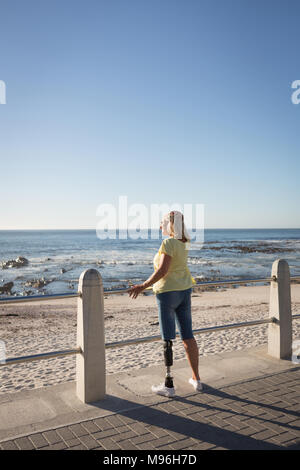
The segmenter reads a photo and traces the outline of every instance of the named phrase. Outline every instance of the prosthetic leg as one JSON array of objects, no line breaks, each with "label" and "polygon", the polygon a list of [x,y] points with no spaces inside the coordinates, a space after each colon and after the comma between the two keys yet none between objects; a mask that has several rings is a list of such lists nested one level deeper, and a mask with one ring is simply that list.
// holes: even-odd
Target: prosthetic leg
[{"label": "prosthetic leg", "polygon": [[171,340],[164,340],[164,357],[166,369],[166,373],[165,382],[157,386],[152,385],[152,391],[157,394],[164,396],[171,397],[175,396],[175,390],[173,384],[173,378],[170,370],[172,365],[173,365],[172,342]]},{"label": "prosthetic leg", "polygon": [[169,388],[173,388],[174,387],[173,382],[173,378],[171,375],[171,367],[173,364],[172,340],[165,340],[164,343],[164,357],[166,369],[165,386]]}]

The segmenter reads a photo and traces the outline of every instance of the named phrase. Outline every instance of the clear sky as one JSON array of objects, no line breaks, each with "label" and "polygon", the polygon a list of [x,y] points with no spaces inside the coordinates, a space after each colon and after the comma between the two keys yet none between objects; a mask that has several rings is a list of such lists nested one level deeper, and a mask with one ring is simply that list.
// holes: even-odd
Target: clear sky
[{"label": "clear sky", "polygon": [[210,228],[263,228],[300,227],[300,162],[300,106],[292,103],[292,81],[300,80],[299,31],[300,2],[296,0],[63,0],[2,0],[0,4],[0,79],[6,83],[6,105],[0,105],[0,192],[1,200],[0,229],[68,228],[95,228],[97,223],[96,210],[101,203],[117,204],[120,195],[126,195],[130,203],[205,204],[205,227]]}]

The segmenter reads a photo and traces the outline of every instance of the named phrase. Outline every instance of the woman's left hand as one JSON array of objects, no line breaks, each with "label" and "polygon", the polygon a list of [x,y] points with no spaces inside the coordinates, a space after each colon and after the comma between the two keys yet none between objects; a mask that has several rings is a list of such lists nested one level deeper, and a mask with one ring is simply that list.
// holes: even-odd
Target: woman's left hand
[{"label": "woman's left hand", "polygon": [[137,285],[132,286],[128,292],[129,292],[129,296],[133,298],[137,298],[137,296],[146,288],[141,284]]}]

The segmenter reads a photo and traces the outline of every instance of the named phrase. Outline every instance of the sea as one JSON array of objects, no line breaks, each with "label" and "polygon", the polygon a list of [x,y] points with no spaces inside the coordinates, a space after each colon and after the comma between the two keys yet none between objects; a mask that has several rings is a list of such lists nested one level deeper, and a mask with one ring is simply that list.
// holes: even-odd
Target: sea
[{"label": "sea", "polygon": [[[162,243],[162,236],[153,235],[150,230],[132,234],[122,231],[103,233],[100,237],[96,230],[0,230],[0,287],[9,282],[14,282],[9,295],[27,295],[77,292],[80,274],[85,270],[91,268],[97,269],[102,276],[104,289],[125,288],[132,284],[143,282],[153,271],[153,258]],[[300,229],[206,229],[198,237],[194,234],[190,247],[188,261],[189,269],[198,282],[202,280],[239,279],[261,278],[270,276],[273,262],[279,258],[285,259],[289,264],[291,275],[300,275]],[[3,268],[5,262],[19,257],[25,257],[28,261],[27,266]],[[2,297],[8,294],[2,293]]]}]

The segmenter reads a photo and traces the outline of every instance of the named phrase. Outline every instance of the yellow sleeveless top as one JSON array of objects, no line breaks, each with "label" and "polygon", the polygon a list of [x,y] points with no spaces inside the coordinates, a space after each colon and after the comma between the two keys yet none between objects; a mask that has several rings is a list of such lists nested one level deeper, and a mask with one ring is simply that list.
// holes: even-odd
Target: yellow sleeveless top
[{"label": "yellow sleeveless top", "polygon": [[158,252],[155,256],[153,261],[155,272],[158,268],[160,263],[161,254],[163,253],[172,257],[169,269],[166,275],[154,284],[152,287],[155,294],[171,291],[179,291],[191,288],[196,282],[191,275],[187,263],[189,242],[185,243],[173,238],[168,238],[163,241]]}]

